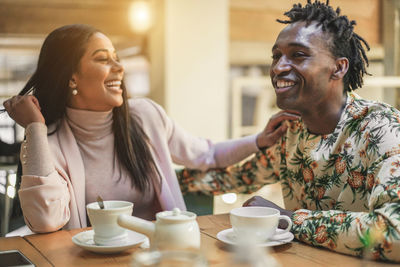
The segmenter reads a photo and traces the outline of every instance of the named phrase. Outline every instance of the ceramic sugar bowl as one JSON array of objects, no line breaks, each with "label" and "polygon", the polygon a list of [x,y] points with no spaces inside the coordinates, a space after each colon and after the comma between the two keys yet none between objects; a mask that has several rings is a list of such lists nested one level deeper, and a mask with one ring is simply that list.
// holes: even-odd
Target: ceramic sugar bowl
[{"label": "ceramic sugar bowl", "polygon": [[192,212],[182,211],[178,208],[175,208],[171,211],[164,211],[156,214],[156,222],[154,223],[137,217],[126,215],[120,215],[118,218],[118,224],[122,227],[141,233],[149,237],[151,246],[152,248],[163,249],[187,249],[192,248],[196,249],[200,248],[200,231],[196,219],[196,214]]}]

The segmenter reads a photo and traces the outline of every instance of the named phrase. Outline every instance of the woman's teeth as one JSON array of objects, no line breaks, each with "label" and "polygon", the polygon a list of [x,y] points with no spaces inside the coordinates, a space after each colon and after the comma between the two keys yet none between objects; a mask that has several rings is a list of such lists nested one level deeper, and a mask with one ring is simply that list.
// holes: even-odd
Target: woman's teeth
[{"label": "woman's teeth", "polygon": [[106,82],[105,84],[108,88],[115,89],[120,89],[121,83],[121,81],[109,81],[111,82]]},{"label": "woman's teeth", "polygon": [[278,81],[277,82],[277,87],[280,88],[284,88],[293,86],[295,83],[291,81],[284,81],[280,80]]}]

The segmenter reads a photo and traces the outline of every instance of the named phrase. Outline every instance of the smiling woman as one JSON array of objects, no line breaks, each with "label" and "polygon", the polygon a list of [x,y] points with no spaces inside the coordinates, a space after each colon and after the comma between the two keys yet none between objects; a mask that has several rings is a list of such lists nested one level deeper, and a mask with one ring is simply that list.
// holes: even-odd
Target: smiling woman
[{"label": "smiling woman", "polygon": [[[173,122],[159,105],[148,99],[128,99],[123,79],[124,69],[118,60],[113,44],[102,32],[88,25],[67,25],[53,31],[45,40],[42,46],[36,71],[19,94],[5,102],[4,106],[11,117],[25,128],[26,139],[23,144],[21,153],[22,175],[19,196],[26,223],[34,232],[49,232],[64,228],[78,228],[87,226],[85,205],[94,202],[99,194],[105,200],[122,200],[136,203],[133,214],[138,217],[153,220],[157,212],[177,207],[182,210],[186,208],[172,163],[202,170],[218,167],[225,167],[242,160],[262,147],[270,146],[280,137],[286,128],[282,121],[299,117],[284,112],[273,118],[261,134],[214,144],[208,140],[191,136]],[[27,93],[33,89],[33,96]]]},{"label": "smiling woman", "polygon": [[70,100],[69,106],[73,108],[97,111],[108,111],[115,107],[121,106],[123,102],[121,83],[124,73],[124,69],[118,59],[114,48],[108,37],[98,31],[90,37],[86,50],[81,60],[78,69],[72,76],[69,82],[69,87],[74,89],[76,93],[74,97]]}]

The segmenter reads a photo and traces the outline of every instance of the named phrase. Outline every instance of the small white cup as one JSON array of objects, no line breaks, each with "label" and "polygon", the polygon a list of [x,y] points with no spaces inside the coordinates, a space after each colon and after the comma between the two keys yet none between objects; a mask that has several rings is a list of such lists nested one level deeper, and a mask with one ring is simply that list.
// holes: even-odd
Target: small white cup
[{"label": "small white cup", "polygon": [[100,209],[100,208],[97,202],[89,203],[86,207],[88,216],[94,231],[94,240],[95,244],[100,245],[107,246],[111,246],[124,244],[127,240],[127,229],[120,227],[117,223],[117,219],[119,215],[123,214],[132,215],[133,207],[133,203],[125,201],[104,201],[105,209]]},{"label": "small white cup", "polygon": [[278,225],[280,219],[286,220],[288,222],[288,226],[282,233],[289,232],[292,226],[292,222],[289,217],[284,215],[280,215],[280,211],[276,209],[267,207],[241,207],[230,210],[230,221],[234,232],[239,241],[243,241],[260,243],[266,241],[275,235]]}]

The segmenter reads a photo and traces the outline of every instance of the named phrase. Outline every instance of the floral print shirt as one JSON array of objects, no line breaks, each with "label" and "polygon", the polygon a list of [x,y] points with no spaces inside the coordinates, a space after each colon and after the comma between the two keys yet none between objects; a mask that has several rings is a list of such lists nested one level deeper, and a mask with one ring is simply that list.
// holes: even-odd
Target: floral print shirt
[{"label": "floral print shirt", "polygon": [[253,193],[263,185],[277,182],[281,182],[286,209],[295,211],[292,217],[293,224],[292,231],[298,240],[317,246],[322,246],[342,253],[386,260],[400,261],[400,112],[386,104],[363,100],[353,93],[348,93],[347,102],[338,124],[333,133],[326,135],[316,135],[309,132],[301,120],[288,122],[290,127],[280,141],[266,150],[257,152],[254,157],[240,165],[223,169],[210,170],[206,173],[185,169],[180,172],[181,180],[181,188],[183,192],[196,191],[211,192],[215,194],[228,192]]}]

